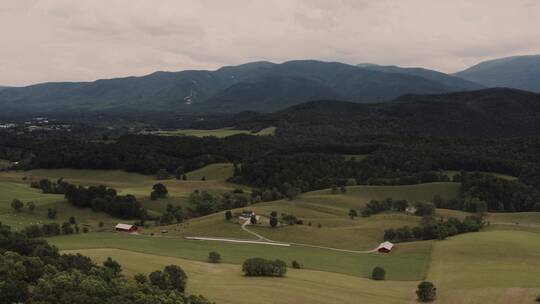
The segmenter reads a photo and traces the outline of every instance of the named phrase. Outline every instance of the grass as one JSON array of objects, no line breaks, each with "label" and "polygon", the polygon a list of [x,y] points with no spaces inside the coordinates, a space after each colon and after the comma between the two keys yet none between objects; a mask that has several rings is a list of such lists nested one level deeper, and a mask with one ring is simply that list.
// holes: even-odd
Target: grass
[{"label": "grass", "polygon": [[162,136],[191,136],[202,137],[213,136],[221,138],[241,134],[247,134],[261,136],[270,136],[275,135],[276,127],[268,127],[257,132],[253,132],[248,130],[240,130],[229,128],[215,129],[211,130],[193,129],[166,130],[145,132],[146,134],[150,134]]},{"label": "grass", "polygon": [[0,170],[3,170],[9,167],[10,163],[10,161],[6,160],[0,159]]},{"label": "grass", "polygon": [[218,163],[214,164],[211,164],[200,169],[190,172],[186,174],[188,180],[201,180],[202,177],[205,177],[206,180],[225,180],[232,176],[234,172],[234,168],[233,164],[229,163]]},{"label": "grass", "polygon": [[[98,218],[98,222],[102,220],[108,222],[115,220],[98,213],[94,213],[88,210],[81,210],[67,205],[61,195],[42,194],[40,190],[31,188],[29,184],[33,181],[38,181],[44,178],[54,180],[62,178],[68,182],[87,186],[103,184],[118,190],[120,194],[133,194],[150,211],[159,214],[166,209],[167,204],[180,205],[186,205],[189,194],[197,189],[220,193],[238,188],[248,188],[228,183],[224,180],[232,175],[233,169],[232,164],[213,164],[195,171],[188,173],[188,179],[204,175],[208,179],[201,182],[200,177],[195,180],[180,181],[176,180],[168,180],[158,181],[153,176],[149,176],[117,170],[86,170],[64,169],[50,169],[23,171],[0,172],[0,220],[10,224],[16,228],[46,221],[46,212],[49,207],[56,208],[63,219],[65,213],[67,219],[69,214],[83,218]],[[11,209],[10,204],[15,197],[25,202],[34,201],[37,206],[35,214],[14,214]],[[154,201],[150,201],[150,193],[153,185],[159,182],[165,184],[169,192],[169,198]]]},{"label": "grass", "polygon": [[388,255],[351,253],[299,246],[284,247],[280,246],[245,244],[237,244],[209,241],[191,241],[176,237],[154,236],[138,236],[110,233],[92,233],[69,236],[49,237],[48,241],[62,250],[72,250],[110,248],[126,250],[142,253],[201,261],[206,261],[209,251],[216,251],[221,253],[223,263],[240,264],[246,259],[252,257],[260,257],[272,259],[281,259],[289,263],[293,260],[299,260],[307,269],[332,272],[355,276],[366,277],[370,275],[372,268],[379,265],[385,267],[388,280],[419,280],[424,277],[431,249],[431,242],[419,242],[400,244],[393,253]]},{"label": "grass", "polygon": [[[359,217],[352,220],[347,216],[350,209],[361,210],[369,200],[390,197],[397,199],[406,199],[412,202],[419,200],[430,200],[434,195],[438,194],[446,198],[453,198],[458,194],[459,184],[453,183],[432,183],[423,185],[401,186],[359,186],[349,187],[346,194],[330,194],[330,190],[324,190],[305,193],[294,200],[284,200],[255,204],[248,207],[259,214],[268,216],[272,211],[288,214],[292,214],[303,221],[305,225],[286,226],[274,229],[270,228],[264,217],[263,223],[250,229],[272,240],[327,246],[337,248],[357,250],[369,250],[374,248],[383,240],[384,230],[393,227],[400,227],[405,225],[414,226],[419,223],[420,218],[415,216],[409,216],[402,213],[385,213],[365,218]],[[241,230],[239,225],[234,221],[230,222],[225,221],[224,212],[188,221],[180,228],[173,226],[169,227],[169,233],[184,236],[212,236],[242,238],[252,238],[254,237]],[[233,211],[240,212],[242,208]]]},{"label": "grass", "polygon": [[[478,172],[486,174],[490,174],[501,179],[512,180],[518,180],[518,177],[504,174],[499,173],[482,171],[478,171]],[[460,173],[460,171],[444,171],[445,174],[452,179],[454,176]]]},{"label": "grass", "polygon": [[181,266],[188,275],[187,292],[193,294],[203,294],[212,301],[223,304],[229,303],[244,304],[258,303],[262,304],[285,303],[309,303],[313,304],[334,303],[357,303],[360,298],[362,303],[384,304],[403,303],[413,300],[413,293],[416,283],[391,281],[380,282],[341,274],[302,269],[302,270],[289,269],[285,278],[249,278],[242,275],[239,265],[221,263],[213,264],[176,258],[152,255],[114,249],[92,249],[76,251],[89,256],[97,262],[103,262],[108,256],[118,261],[122,264],[124,274],[130,276],[139,272],[147,273],[171,264]]},{"label": "grass", "polygon": [[521,231],[489,231],[459,235],[446,241],[435,243],[428,278],[438,286],[440,303],[533,303],[533,299],[540,293],[540,234]]}]

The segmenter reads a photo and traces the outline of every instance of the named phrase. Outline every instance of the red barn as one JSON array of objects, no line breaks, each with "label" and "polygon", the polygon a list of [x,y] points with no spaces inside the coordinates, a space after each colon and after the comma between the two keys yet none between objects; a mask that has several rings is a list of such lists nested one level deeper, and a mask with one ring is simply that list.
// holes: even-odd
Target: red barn
[{"label": "red barn", "polygon": [[116,225],[115,228],[116,231],[125,232],[135,232],[139,229],[138,228],[136,225],[132,225],[119,223],[119,224]]},{"label": "red barn", "polygon": [[382,243],[377,247],[376,251],[380,253],[390,253],[394,245],[393,243],[387,241]]}]

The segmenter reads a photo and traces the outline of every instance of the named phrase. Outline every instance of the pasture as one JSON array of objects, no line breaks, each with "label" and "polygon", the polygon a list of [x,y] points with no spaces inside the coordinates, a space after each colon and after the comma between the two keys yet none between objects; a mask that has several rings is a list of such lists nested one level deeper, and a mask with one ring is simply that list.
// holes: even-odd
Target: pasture
[{"label": "pasture", "polygon": [[206,261],[209,251],[216,251],[221,253],[223,263],[240,264],[246,259],[252,257],[260,257],[272,259],[281,259],[290,264],[293,259],[302,263],[306,269],[332,272],[361,277],[368,277],[375,266],[384,266],[387,272],[387,278],[391,280],[408,281],[414,281],[422,279],[426,273],[432,242],[414,242],[401,245],[390,255],[372,254],[362,254],[299,246],[284,247],[280,246],[245,244],[238,244],[209,241],[191,241],[171,236],[128,235],[120,233],[90,233],[68,236],[61,236],[48,238],[49,242],[62,250],[75,250],[109,248],[127,250],[142,253],[200,261]]},{"label": "pasture", "polygon": [[335,303],[356,303],[360,298],[362,303],[385,304],[409,302],[414,299],[415,282],[390,281],[379,282],[357,277],[334,273],[303,269],[301,270],[289,269],[285,278],[249,278],[242,275],[240,265],[222,263],[214,264],[177,258],[160,256],[115,249],[90,249],[76,251],[91,257],[97,263],[104,261],[108,256],[122,263],[123,273],[128,276],[141,272],[146,274],[170,264],[179,265],[184,269],[188,276],[188,293],[197,294],[203,294],[212,301],[224,304],[228,303],[249,304],[254,302],[263,304],[284,303],[304,303],[321,304],[330,302]]},{"label": "pasture", "polygon": [[[278,241],[308,244],[355,250],[369,250],[374,248],[382,241],[385,229],[407,225],[413,226],[419,223],[420,218],[402,213],[383,213],[366,218],[360,217],[351,220],[348,215],[350,209],[361,210],[369,200],[391,197],[395,199],[408,199],[412,204],[416,201],[431,200],[434,195],[438,194],[446,198],[453,198],[458,194],[459,184],[453,183],[431,183],[426,184],[407,186],[359,186],[347,187],[347,193],[341,194],[331,194],[329,189],[305,193],[292,200],[282,200],[255,204],[248,207],[258,214],[268,217],[272,211],[288,214],[292,214],[303,221],[304,225],[285,226],[277,228],[270,228],[265,217],[261,225],[250,226],[249,229],[270,239]],[[234,220],[230,222],[225,221],[224,212],[214,214],[191,220],[179,227],[175,225],[170,227],[169,232],[183,236],[211,236],[241,238],[253,238],[253,236],[240,229],[240,225]],[[232,212],[242,212],[243,207]]]},{"label": "pasture", "polygon": [[521,231],[488,231],[460,235],[441,242],[435,242],[428,278],[436,284],[439,290],[439,303],[533,303],[533,299],[540,293],[540,234]]},{"label": "pasture", "polygon": [[258,131],[259,132],[255,132],[247,130],[240,130],[231,128],[213,129],[212,130],[194,129],[165,130],[155,131],[143,132],[143,134],[149,134],[161,136],[184,136],[207,137],[212,136],[220,138],[241,134],[246,134],[258,136],[273,136],[276,130],[276,127],[269,127]]}]

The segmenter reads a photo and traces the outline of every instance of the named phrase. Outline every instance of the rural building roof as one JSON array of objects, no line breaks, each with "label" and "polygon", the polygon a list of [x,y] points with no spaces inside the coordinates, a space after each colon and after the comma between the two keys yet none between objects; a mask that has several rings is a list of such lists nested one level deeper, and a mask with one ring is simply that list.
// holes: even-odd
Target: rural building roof
[{"label": "rural building roof", "polygon": [[118,223],[120,224],[118,224],[114,227],[117,229],[123,229],[128,230],[132,228],[133,226],[133,225]]},{"label": "rural building roof", "polygon": [[387,241],[382,243],[377,247],[377,251],[378,250],[382,248],[389,250],[391,250],[393,248],[394,244],[390,242]]}]

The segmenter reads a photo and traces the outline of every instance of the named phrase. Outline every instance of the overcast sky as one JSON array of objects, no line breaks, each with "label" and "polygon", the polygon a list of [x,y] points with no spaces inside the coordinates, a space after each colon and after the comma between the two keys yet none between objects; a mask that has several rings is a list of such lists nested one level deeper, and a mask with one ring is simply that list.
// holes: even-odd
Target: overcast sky
[{"label": "overcast sky", "polygon": [[433,68],[446,72],[454,72],[483,60],[503,56],[540,53],[540,1],[532,0],[243,0],[0,0],[0,85],[23,85],[48,81],[75,81],[133,75],[143,75],[158,70],[175,71],[187,69],[211,69],[258,60],[281,62],[293,59],[315,59],[355,64],[364,62]]}]

